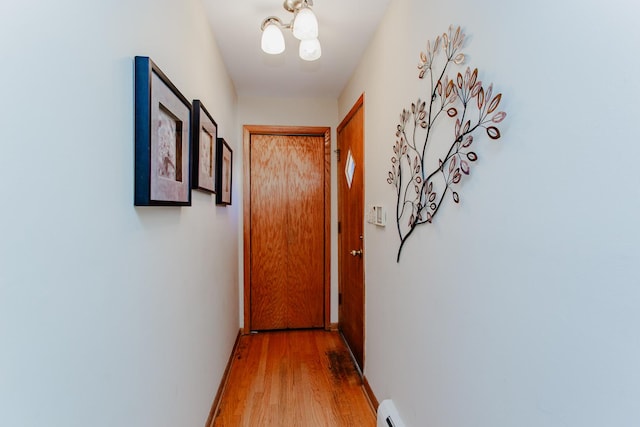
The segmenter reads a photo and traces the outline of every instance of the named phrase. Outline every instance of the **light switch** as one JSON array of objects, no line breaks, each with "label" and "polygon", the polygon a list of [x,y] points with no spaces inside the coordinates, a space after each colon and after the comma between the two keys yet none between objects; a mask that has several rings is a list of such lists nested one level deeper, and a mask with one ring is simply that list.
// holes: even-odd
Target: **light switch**
[{"label": "light switch", "polygon": [[386,209],[381,205],[374,205],[373,208],[373,222],[375,225],[382,226],[382,227],[386,226]]}]

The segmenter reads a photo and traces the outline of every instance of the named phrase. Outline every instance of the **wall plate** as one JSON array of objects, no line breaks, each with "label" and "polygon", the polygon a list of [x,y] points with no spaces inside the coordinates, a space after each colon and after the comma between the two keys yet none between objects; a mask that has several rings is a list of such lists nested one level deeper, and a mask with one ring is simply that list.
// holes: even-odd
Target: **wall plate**
[{"label": "wall plate", "polygon": [[382,226],[386,226],[386,211],[382,205],[374,205],[373,208],[373,222],[375,225]]}]

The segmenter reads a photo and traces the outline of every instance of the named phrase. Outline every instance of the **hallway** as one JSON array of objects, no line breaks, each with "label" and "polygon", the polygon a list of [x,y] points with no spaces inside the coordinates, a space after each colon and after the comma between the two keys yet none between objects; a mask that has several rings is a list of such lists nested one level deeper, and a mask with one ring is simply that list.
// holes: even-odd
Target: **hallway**
[{"label": "hallway", "polygon": [[246,426],[332,426],[375,426],[375,414],[363,390],[360,377],[356,370],[349,353],[340,335],[336,332],[328,332],[321,330],[300,330],[269,332],[241,336],[232,363],[227,384],[223,392],[218,410],[211,426],[219,427]]}]

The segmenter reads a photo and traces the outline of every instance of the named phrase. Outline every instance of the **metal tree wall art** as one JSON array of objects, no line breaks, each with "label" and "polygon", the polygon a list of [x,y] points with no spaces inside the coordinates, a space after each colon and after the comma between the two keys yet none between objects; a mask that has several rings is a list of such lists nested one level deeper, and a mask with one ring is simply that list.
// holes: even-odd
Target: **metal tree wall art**
[{"label": "metal tree wall art", "polygon": [[448,193],[455,203],[460,203],[459,184],[470,175],[471,165],[479,158],[475,151],[474,137],[484,132],[491,140],[498,140],[501,135],[497,125],[505,119],[506,113],[498,109],[503,94],[494,94],[493,85],[484,86],[478,78],[478,69],[467,68],[456,73],[452,68],[460,68],[466,59],[461,50],[466,36],[461,29],[450,27],[448,32],[427,43],[426,51],[420,53],[419,78],[425,82],[428,90],[426,100],[417,99],[408,110],[403,108],[397,128],[391,166],[387,180],[395,189],[397,194],[396,219],[400,243],[397,255],[398,263],[405,242],[418,226],[431,223]]}]

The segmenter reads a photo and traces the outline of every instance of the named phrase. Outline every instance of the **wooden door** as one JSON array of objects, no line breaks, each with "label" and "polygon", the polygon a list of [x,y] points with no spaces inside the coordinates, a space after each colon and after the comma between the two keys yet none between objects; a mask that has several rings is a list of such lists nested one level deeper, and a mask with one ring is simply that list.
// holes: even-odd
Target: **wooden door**
[{"label": "wooden door", "polygon": [[249,247],[248,260],[245,240],[245,264],[249,262],[249,307],[245,306],[249,311],[249,329],[257,330],[324,327],[325,323],[325,250],[326,235],[325,178],[325,136],[251,134],[248,147],[250,195],[249,212]]},{"label": "wooden door", "polygon": [[315,136],[286,136],[289,143],[287,148],[288,164],[285,168],[288,186],[287,224],[288,230],[288,263],[287,267],[288,281],[287,297],[288,319],[287,328],[324,327],[324,321],[324,206],[324,138]]},{"label": "wooden door", "polygon": [[287,327],[287,293],[288,280],[287,273],[288,233],[286,209],[288,197],[286,179],[279,172],[285,171],[286,159],[280,153],[286,149],[286,140],[279,138],[269,142],[269,137],[254,134],[251,141],[251,226],[251,321],[252,329],[274,329]]},{"label": "wooden door", "polygon": [[339,158],[337,176],[338,183],[339,251],[338,259],[339,265],[339,327],[360,368],[364,369],[364,311],[365,307],[363,233],[364,221],[364,172],[364,164],[363,95],[357,102],[338,127],[338,138]]}]

